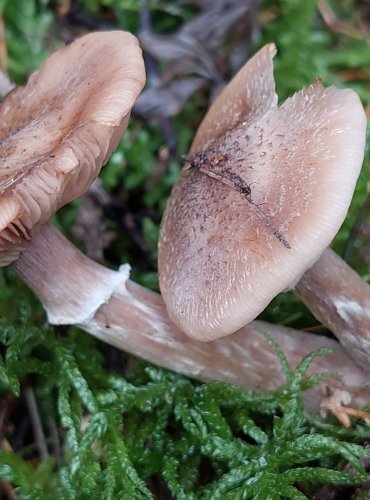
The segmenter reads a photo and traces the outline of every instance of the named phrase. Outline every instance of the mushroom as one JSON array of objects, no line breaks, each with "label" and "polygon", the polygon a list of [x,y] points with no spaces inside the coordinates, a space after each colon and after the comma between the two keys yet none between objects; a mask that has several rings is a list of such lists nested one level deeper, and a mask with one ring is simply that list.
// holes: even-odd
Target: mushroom
[{"label": "mushroom", "polygon": [[[179,180],[173,190],[162,222],[159,249],[160,288],[170,317],[185,333],[198,340],[212,340],[232,333],[256,317],[278,293],[289,287],[294,287],[304,273],[306,283],[312,266],[328,246],[345,218],[362,164],[365,140],[366,118],[358,97],[352,90],[341,90],[334,87],[324,88],[319,80],[299,92],[277,108],[272,60],[277,50],[272,43],[260,50],[239,72],[213,104],[199,128]],[[370,338],[370,288],[352,271],[351,282],[346,284],[347,290],[354,284],[362,283],[362,296],[354,309],[357,313],[367,305],[367,317],[363,314],[362,331],[357,337],[352,324],[342,316],[339,321],[346,330],[346,345],[356,357],[360,337]],[[340,270],[347,265],[342,264],[331,278],[339,289],[341,281]],[[297,289],[310,308],[311,300],[299,285]],[[326,282],[314,294],[325,294]],[[335,333],[341,337],[341,329],[335,326]],[[325,313],[319,317],[325,323]]]},{"label": "mushroom", "polygon": [[[145,83],[145,72],[141,51],[136,38],[129,33],[121,31],[90,33],[53,54],[38,71],[31,76],[26,86],[16,88],[7,94],[0,107],[0,187],[1,191],[0,212],[0,265],[4,266],[14,261],[43,224],[50,219],[57,209],[84,193],[116,147],[127,125],[132,108]],[[105,301],[111,291],[110,284],[97,280],[94,286],[85,290],[93,309]]]},{"label": "mushroom", "polygon": [[145,72],[140,48],[134,35],[120,31],[112,31],[89,34],[53,54],[38,71],[32,75],[26,86],[16,88],[5,97],[0,107],[0,187],[1,191],[0,214],[0,265],[6,265],[15,260],[35,232],[62,206],[85,192],[117,145],[127,125],[131,110],[145,82]]},{"label": "mushroom", "polygon": [[[88,259],[50,224],[41,225],[51,212],[72,197],[67,188],[80,177],[83,181],[81,191],[85,190],[92,177],[90,170],[97,172],[118,139],[118,135],[125,126],[133,103],[143,83],[143,69],[141,55],[134,38],[127,34],[118,33],[88,35],[54,55],[23,89],[15,89],[0,105],[0,114],[10,117],[10,106],[22,102],[22,110],[33,109],[32,119],[28,125],[23,120],[20,130],[20,118],[14,117],[15,129],[7,124],[7,135],[3,141],[7,149],[13,140],[13,150],[19,153],[18,162],[21,174],[13,173],[14,180],[8,176],[0,203],[9,200],[19,218],[7,216],[11,229],[3,228],[1,244],[5,262],[15,258],[12,267],[44,303],[51,324],[75,324],[102,340],[159,365],[204,380],[218,380],[235,383],[243,387],[264,390],[274,389],[285,380],[277,357],[260,332],[273,334],[277,342],[281,344],[289,362],[294,365],[304,356],[313,350],[323,347],[331,347],[334,354],[314,360],[309,373],[327,371],[338,372],[343,379],[334,376],[324,383],[333,391],[337,389],[350,391],[356,404],[363,404],[369,400],[370,392],[365,385],[370,373],[357,367],[348,357],[343,348],[335,341],[305,333],[294,335],[293,330],[260,322],[254,322],[233,335],[208,345],[189,339],[168,318],[163,301],[158,295],[128,280],[129,266],[123,266],[117,273]],[[45,84],[37,89],[38,75],[46,79],[47,69],[57,65],[59,74],[63,74],[63,58],[67,55],[68,63],[64,70],[74,75],[72,64],[75,48],[79,55],[77,65],[82,72],[86,62],[92,64],[91,53],[97,61],[105,60],[108,66],[111,62],[116,69],[109,82],[103,83],[100,69],[96,75],[90,74],[88,87],[96,89],[74,118],[72,130],[50,126],[58,121],[46,115],[56,100],[51,91],[43,100]],[[49,149],[32,124],[42,121],[37,111],[39,98],[41,103],[41,112],[53,131]],[[315,386],[306,396],[307,408],[318,411],[322,387]],[[43,156],[32,155],[33,162],[21,160],[30,157],[33,136],[45,148]],[[82,171],[78,153],[88,146],[80,138],[93,137],[82,166],[88,169],[86,176]],[[55,78],[54,87],[58,97],[66,86],[73,89],[73,82],[84,78],[76,76],[60,89]],[[41,198],[40,191],[30,185],[31,176],[37,179],[42,191],[49,193],[49,201]],[[20,192],[31,201],[31,208],[21,212]],[[68,151],[73,151],[77,171],[68,178],[73,162],[65,163],[73,155]],[[87,105],[93,103],[93,115],[89,118]],[[78,196],[77,182],[73,183],[72,194]],[[128,77],[119,85],[115,79],[119,76]],[[102,139],[109,128],[113,137]],[[57,169],[55,174],[46,168],[51,164]],[[27,96],[26,89],[32,89],[33,100]],[[62,182],[58,191],[54,183],[60,178]],[[2,168],[6,173],[7,163],[3,158]],[[17,145],[18,137],[27,149]],[[44,182],[50,178],[54,180],[51,186]],[[111,95],[106,93],[109,86],[114,89]],[[11,166],[15,166],[16,160],[10,157]],[[76,101],[71,93],[69,103]],[[73,145],[77,136],[79,147]],[[100,116],[105,117],[102,124],[99,120]],[[109,109],[114,102],[114,110]],[[67,109],[68,116],[73,112]]]}]

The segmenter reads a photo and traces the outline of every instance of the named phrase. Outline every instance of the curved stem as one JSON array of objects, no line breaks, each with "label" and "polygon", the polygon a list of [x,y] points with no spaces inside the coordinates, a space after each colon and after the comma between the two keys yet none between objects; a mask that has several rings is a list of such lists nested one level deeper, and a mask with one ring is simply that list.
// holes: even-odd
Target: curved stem
[{"label": "curved stem", "polygon": [[[340,378],[334,376],[323,384],[332,389],[345,389],[351,392],[355,403],[364,404],[370,400],[370,388],[366,388],[370,373],[357,367],[340,345],[334,340],[258,321],[254,321],[234,334],[214,342],[204,343],[192,340],[179,331],[168,317],[163,301],[160,296],[132,282],[121,272],[116,273],[90,260],[80,252],[52,226],[46,225],[32,240],[29,246],[12,266],[33,290],[43,303],[53,323],[75,324],[100,339],[130,353],[169,369],[203,381],[218,380],[233,383],[247,389],[272,390],[284,384],[284,376],[278,358],[263,336],[263,332],[270,333],[282,348],[291,366],[295,366],[305,355],[320,347],[330,347],[334,354],[314,360],[310,368],[309,374],[326,371],[336,372]],[[323,389],[322,385],[316,386],[305,394],[306,405],[311,410],[318,410]]]},{"label": "curved stem", "polygon": [[370,365],[370,286],[336,254],[328,248],[320,258],[302,277],[295,289],[296,294],[303,300],[315,317],[331,330],[345,348],[359,365],[368,369]]}]

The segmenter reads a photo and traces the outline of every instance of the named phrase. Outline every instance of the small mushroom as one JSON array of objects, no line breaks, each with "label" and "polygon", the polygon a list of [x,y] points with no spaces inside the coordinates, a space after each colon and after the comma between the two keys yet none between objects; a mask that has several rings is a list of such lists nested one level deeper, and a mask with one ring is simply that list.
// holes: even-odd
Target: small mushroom
[{"label": "small mushroom", "polygon": [[[366,117],[358,96],[352,91],[323,86],[319,80],[296,94],[277,107],[272,61],[277,49],[270,44],[261,49],[239,72],[214,103],[199,128],[179,180],[170,197],[162,223],[159,250],[160,287],[170,318],[188,335],[199,340],[212,340],[232,333],[256,317],[280,291],[295,285],[304,272],[315,263],[336,234],[346,215],[362,163],[365,143]],[[366,297],[370,300],[369,290]]]}]

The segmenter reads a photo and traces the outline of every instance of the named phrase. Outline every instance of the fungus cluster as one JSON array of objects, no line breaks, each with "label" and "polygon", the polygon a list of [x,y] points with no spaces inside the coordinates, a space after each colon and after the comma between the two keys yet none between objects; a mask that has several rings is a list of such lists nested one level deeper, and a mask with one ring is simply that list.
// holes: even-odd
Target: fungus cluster
[{"label": "fungus cluster", "polygon": [[[341,297],[353,296],[353,283],[362,287],[351,310],[364,310],[370,302],[369,287],[338,258],[327,252],[303,277],[297,291],[321,316],[330,317],[332,328],[364,369],[358,368],[338,342],[306,333],[296,334],[290,329],[255,321],[243,327],[280,291],[295,282],[320,255],[331,240],[345,216],[362,161],[365,123],[364,113],[356,95],[350,91],[324,87],[318,82],[297,94],[278,109],[272,70],[273,45],[266,46],[242,69],[209,110],[195,138],[180,179],[171,196],[162,227],[159,262],[161,285],[166,307],[161,297],[128,280],[128,265],[116,273],[88,259],[46,221],[61,206],[85,192],[117,144],[128,123],[129,114],[145,82],[144,65],[136,39],[132,35],[119,31],[86,35],[53,55],[25,86],[12,90],[0,105],[0,125],[0,249],[1,265],[11,264],[42,301],[51,323],[76,324],[99,338],[129,352],[176,371],[205,380],[218,379],[261,390],[272,389],[283,382],[279,361],[259,331],[263,330],[273,335],[292,364],[316,348],[330,346],[334,354],[313,363],[311,370],[340,372],[344,378],[325,382],[334,389],[345,390],[351,387],[354,402],[367,402],[370,390],[363,387],[369,375],[368,356],[358,353],[368,341],[363,322],[359,322],[360,336],[354,331],[351,315],[336,294],[341,272],[329,271],[331,280],[320,281],[322,261],[346,270],[345,282],[341,282]],[[320,389],[316,386],[306,400],[309,407],[317,410]],[[197,341],[220,337],[240,328],[239,332],[207,344]]]}]

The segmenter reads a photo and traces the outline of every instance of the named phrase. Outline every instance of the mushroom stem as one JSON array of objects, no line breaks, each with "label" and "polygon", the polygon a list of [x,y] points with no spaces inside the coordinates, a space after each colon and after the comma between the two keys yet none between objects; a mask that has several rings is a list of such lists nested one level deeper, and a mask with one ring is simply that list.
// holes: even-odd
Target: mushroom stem
[{"label": "mushroom stem", "polygon": [[316,263],[301,278],[295,289],[296,294],[301,298],[315,316],[319,320],[332,331],[357,363],[364,368],[369,368],[370,364],[370,286],[335,253],[331,249],[327,249]]},{"label": "mushroom stem", "polygon": [[[370,372],[358,368],[338,343],[330,339],[258,321],[254,321],[234,334],[207,344],[187,338],[169,319],[165,306],[160,296],[130,281],[126,267],[124,271],[114,272],[92,261],[85,256],[51,225],[45,225],[33,238],[28,247],[12,266],[42,301],[47,311],[49,319],[54,323],[75,324],[96,337],[125,351],[172,370],[204,381],[217,380],[233,383],[247,389],[272,390],[284,383],[284,378],[278,358],[261,333],[267,332],[280,344],[291,366],[295,366],[305,355],[318,348],[330,347],[334,354],[318,358],[312,363],[309,374],[327,371],[339,373],[340,378],[332,377],[323,384],[332,390],[341,389],[350,391],[356,405],[364,404],[370,400],[370,388],[365,388]],[[311,389],[305,393],[306,407],[312,411],[318,411],[323,389],[322,384]]]},{"label": "mushroom stem", "polygon": [[108,300],[114,290],[121,281],[126,281],[129,274],[129,266],[123,266],[118,273],[96,263],[77,250],[65,237],[50,224],[45,224],[39,232],[33,237],[28,246],[12,266],[39,298],[43,304],[47,312],[49,322],[53,324],[76,324],[83,323],[93,317],[97,309]]}]

